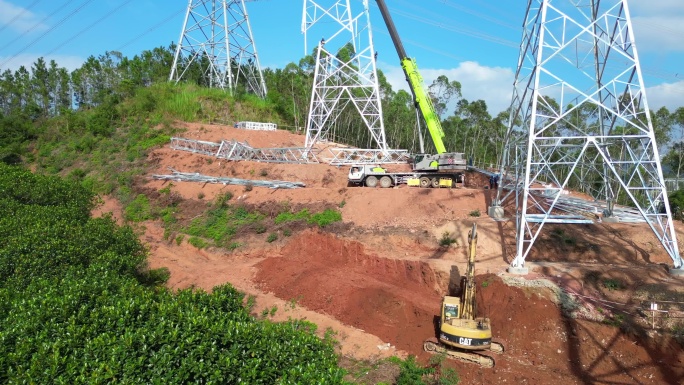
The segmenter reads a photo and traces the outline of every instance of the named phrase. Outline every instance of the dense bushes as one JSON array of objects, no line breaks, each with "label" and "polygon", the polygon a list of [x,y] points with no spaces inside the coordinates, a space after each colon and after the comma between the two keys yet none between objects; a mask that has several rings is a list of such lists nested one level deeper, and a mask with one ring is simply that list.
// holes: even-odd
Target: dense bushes
[{"label": "dense bushes", "polygon": [[0,217],[0,360],[0,382],[59,383],[233,383],[265,384],[284,383],[341,383],[342,372],[336,365],[336,358],[330,341],[322,341],[312,334],[313,325],[302,321],[279,323],[254,319],[243,305],[243,295],[228,285],[215,288],[212,294],[189,290],[172,293],[162,288],[142,285],[154,274],[143,274],[144,249],[130,229],[117,227],[109,218],[92,219],[83,213],[92,206],[92,196],[76,183],[33,175],[27,171],[0,165],[0,209],[7,214]]},{"label": "dense bushes", "polygon": [[671,212],[674,217],[679,219],[684,220],[684,188],[674,192],[668,197],[670,202]]}]

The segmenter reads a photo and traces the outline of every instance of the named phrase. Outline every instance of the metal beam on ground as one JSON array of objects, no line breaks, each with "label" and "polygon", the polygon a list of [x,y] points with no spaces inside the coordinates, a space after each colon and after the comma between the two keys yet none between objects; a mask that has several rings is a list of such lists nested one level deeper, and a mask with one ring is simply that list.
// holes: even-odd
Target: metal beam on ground
[{"label": "metal beam on ground", "polygon": [[291,189],[305,187],[305,184],[301,182],[296,182],[273,180],[253,180],[236,178],[209,176],[198,173],[184,173],[171,169],[172,174],[168,175],[164,175],[158,174],[152,175],[152,179],[162,180],[179,181],[230,185],[239,185],[259,187],[264,187],[274,189]]}]

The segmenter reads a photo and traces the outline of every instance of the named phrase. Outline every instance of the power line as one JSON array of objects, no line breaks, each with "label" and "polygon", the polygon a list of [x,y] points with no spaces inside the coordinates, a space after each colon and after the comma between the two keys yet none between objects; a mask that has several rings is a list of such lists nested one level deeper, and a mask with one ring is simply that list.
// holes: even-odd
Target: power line
[{"label": "power line", "polygon": [[95,21],[57,46],[50,51],[44,55],[49,55],[55,52],[81,35],[100,23],[104,20],[111,16],[122,8],[130,3],[135,0],[128,0],[123,3]]},{"label": "power line", "polygon": [[18,13],[7,23],[4,26],[0,27],[0,32],[1,32],[16,21],[18,19],[25,13],[35,6],[35,5],[41,1],[42,0],[37,0],[25,8],[21,8],[23,9]]},{"label": "power line", "polygon": [[477,17],[482,19],[504,27],[510,29],[517,31],[521,30],[521,28],[517,26],[507,23],[506,22],[487,15],[470,9],[464,6],[455,4],[453,2],[446,0],[441,0],[440,2],[448,6]]},{"label": "power line", "polygon": [[166,23],[178,15],[186,11],[187,7],[184,7],[171,14],[167,17],[147,30],[136,37],[130,40],[126,43],[117,49],[117,51],[121,51],[128,46]]},{"label": "power line", "polygon": [[18,56],[55,29],[62,25],[63,23],[77,13],[86,6],[94,0],[87,0],[63,18],[45,32],[39,36],[30,43],[1,64],[0,63],[0,68],[4,67],[7,63],[12,61]]},{"label": "power line", "polygon": [[65,4],[42,19],[26,30],[11,41],[7,43],[2,47],[1,46],[0,51],[4,50],[6,48],[39,26],[45,21],[53,16],[59,12],[65,7],[74,1],[72,0],[68,0]]},{"label": "power line", "polygon": [[[441,15],[430,12],[426,13],[431,16],[430,18],[422,17],[410,12],[393,10],[393,12],[402,16],[447,30],[510,47],[519,48],[519,43],[499,37],[464,28],[460,28],[452,25],[436,21]],[[472,15],[494,23],[510,29],[518,30],[519,28],[495,18],[490,17],[483,14],[460,5],[454,4],[448,0],[439,0],[439,2],[446,5]],[[641,66],[642,72],[649,75],[663,80],[678,81],[682,81],[682,76],[669,72],[650,67]],[[459,60],[464,60],[455,56],[418,43],[407,40],[410,44],[441,55]],[[425,11],[425,7],[418,7],[411,5],[411,7]],[[644,22],[643,24],[653,25],[652,23]],[[665,27],[657,26],[656,28],[666,29]],[[403,0],[399,2],[406,4]],[[480,5],[486,6],[484,3]]]},{"label": "power line", "polygon": [[[468,59],[451,54],[447,52],[436,49],[433,47],[425,45],[409,39],[403,39],[402,37],[402,42],[405,42],[407,44],[418,47],[425,50],[447,57],[457,60],[466,60]],[[389,37],[389,33],[383,30],[379,30],[377,31],[373,31]]]},{"label": "power line", "polygon": [[431,19],[420,17],[410,13],[402,11],[393,11],[397,14],[420,22],[426,24],[432,25],[446,30],[488,41],[502,45],[517,48],[519,47],[519,43],[514,42],[510,40],[487,34],[468,29],[458,27],[435,21]]}]

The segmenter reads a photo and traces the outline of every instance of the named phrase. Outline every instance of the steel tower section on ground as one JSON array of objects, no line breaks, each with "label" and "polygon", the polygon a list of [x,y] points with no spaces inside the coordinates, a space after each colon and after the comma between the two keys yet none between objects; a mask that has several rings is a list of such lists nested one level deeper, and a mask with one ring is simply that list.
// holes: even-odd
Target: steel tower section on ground
[{"label": "steel tower section on ground", "polygon": [[200,70],[208,87],[225,89],[231,92],[241,88],[262,98],[266,96],[266,87],[259,61],[244,0],[188,0],[188,6],[169,79],[176,82],[183,80],[189,72]]},{"label": "steel tower section on ground", "polygon": [[[307,124],[305,147],[312,148],[316,142],[330,140],[330,132],[342,110],[352,103],[369,129],[370,136],[379,149],[387,150],[376,65],[376,54],[373,46],[368,5],[368,0],[354,0],[355,9],[351,8],[350,0],[303,0],[302,31],[305,37],[305,54],[309,54],[307,40],[311,36],[315,36],[316,49],[313,53],[315,62],[314,73],[314,81]],[[352,53],[346,56],[343,52]]]},{"label": "steel tower section on ground", "polygon": [[[627,202],[639,211],[673,260],[675,270],[683,267],[679,252],[642,75],[626,0],[528,0],[519,60],[514,86],[508,135],[497,202],[515,198],[516,216],[516,255],[510,267],[524,269],[525,260],[545,223],[592,223],[593,219],[565,213],[557,207],[560,197],[569,188],[583,192],[604,203],[605,210],[596,217],[610,218],[613,204]],[[503,197],[506,186],[511,188],[509,196]]]}]

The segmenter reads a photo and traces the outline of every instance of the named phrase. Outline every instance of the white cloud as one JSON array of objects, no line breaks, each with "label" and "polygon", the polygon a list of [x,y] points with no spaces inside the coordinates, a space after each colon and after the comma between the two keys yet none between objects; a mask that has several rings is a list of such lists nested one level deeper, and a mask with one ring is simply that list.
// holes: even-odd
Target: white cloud
[{"label": "white cloud", "polygon": [[[446,75],[450,81],[459,81],[462,86],[462,94],[465,99],[471,101],[482,99],[487,103],[489,113],[493,116],[508,108],[510,104],[514,78],[514,72],[511,68],[483,66],[476,62],[466,61],[460,63],[458,67],[449,69],[420,69],[426,87],[430,85],[439,75]],[[394,90],[403,89],[408,91],[409,87],[401,68],[396,66],[381,64],[383,71]],[[453,108],[447,112],[453,115]]]},{"label": "white cloud", "polygon": [[668,108],[671,112],[680,107],[684,107],[684,81],[680,81],[673,83],[663,83],[656,86],[648,87],[646,89],[646,95],[650,109],[655,111],[664,106]]},{"label": "white cloud", "polygon": [[0,26],[4,27],[6,26],[18,32],[35,31],[42,31],[48,27],[44,24],[40,23],[36,14],[22,7],[13,4],[7,1],[0,0],[0,9],[3,9],[0,13]]},{"label": "white cloud", "polygon": [[[84,58],[78,56],[60,55],[54,55],[44,56],[37,54],[21,54],[6,63],[0,70],[4,71],[8,69],[14,71],[20,68],[20,66],[24,66],[29,71],[38,58],[42,56],[49,67],[50,60],[54,60],[60,68],[63,67],[70,71],[72,71],[80,67],[85,62]],[[0,63],[5,63],[10,57],[0,57]]]},{"label": "white cloud", "polygon": [[684,35],[684,24],[681,16],[636,16],[632,18],[632,22],[635,34],[635,40],[639,51],[662,52],[684,52],[684,39],[680,38]]},{"label": "white cloud", "polygon": [[631,17],[638,49],[643,52],[684,52],[684,40],[680,37],[684,35],[684,23],[681,22],[684,15],[684,1],[680,0],[629,0],[629,5]]},{"label": "white cloud", "polygon": [[673,13],[684,14],[684,3],[680,0],[631,0],[627,3],[632,14],[649,14],[672,15]]}]

